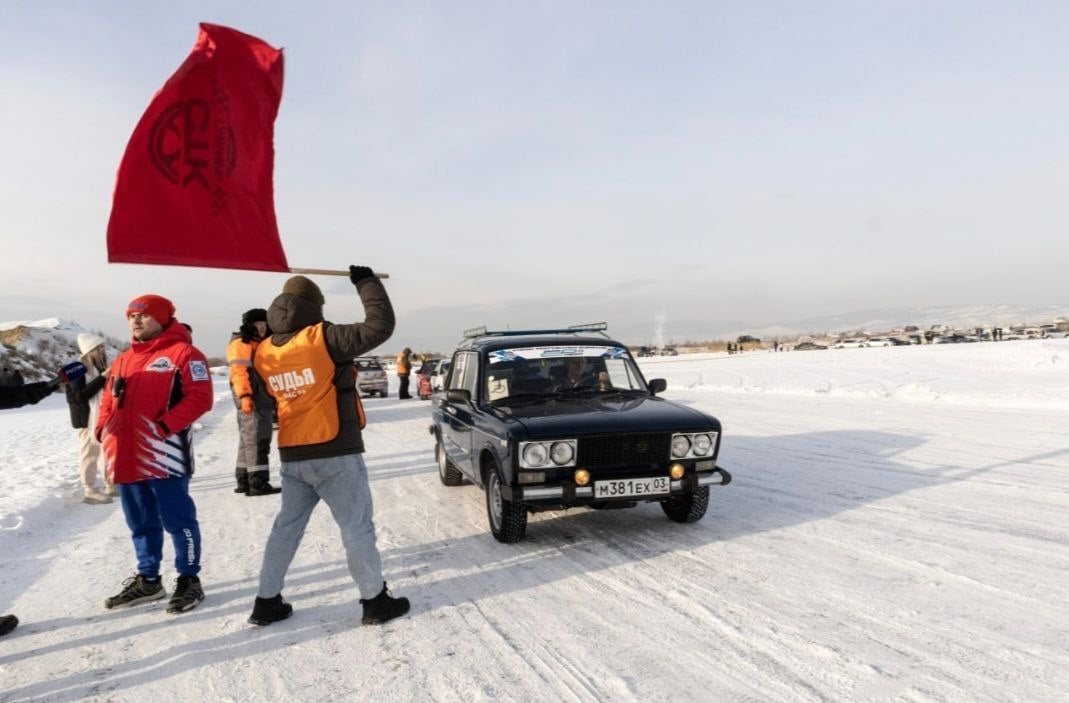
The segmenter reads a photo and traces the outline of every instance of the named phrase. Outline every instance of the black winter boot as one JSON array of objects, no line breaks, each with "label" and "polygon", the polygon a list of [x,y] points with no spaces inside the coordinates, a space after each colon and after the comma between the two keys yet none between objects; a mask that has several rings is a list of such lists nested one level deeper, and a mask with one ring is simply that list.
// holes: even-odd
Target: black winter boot
[{"label": "black winter boot", "polygon": [[256,496],[276,494],[281,492],[281,487],[273,487],[269,482],[269,470],[258,470],[249,472],[248,489],[246,496]]},{"label": "black winter boot", "polygon": [[14,615],[4,615],[0,617],[0,636],[6,635],[15,629],[19,623],[18,618]]},{"label": "black winter boot", "polygon": [[235,477],[238,485],[234,489],[235,493],[247,494],[249,489],[248,472],[246,468],[235,468]]},{"label": "black winter boot", "polygon": [[407,613],[411,607],[408,598],[393,598],[389,593],[385,581],[382,590],[375,598],[360,601],[363,607],[363,614],[362,623],[366,625],[382,624]]},{"label": "black winter boot", "polygon": [[247,622],[260,626],[264,626],[289,618],[293,611],[292,606],[283,600],[281,593],[271,598],[264,598],[256,597],[253,611]]}]

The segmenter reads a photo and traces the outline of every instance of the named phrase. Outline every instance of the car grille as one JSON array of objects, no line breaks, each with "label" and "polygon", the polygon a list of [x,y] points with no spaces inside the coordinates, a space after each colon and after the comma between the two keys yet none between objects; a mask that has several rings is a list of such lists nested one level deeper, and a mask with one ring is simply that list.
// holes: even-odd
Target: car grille
[{"label": "car grille", "polygon": [[672,435],[665,433],[656,434],[636,434],[580,438],[578,442],[578,450],[577,465],[583,467],[610,466],[630,464],[648,464],[668,461]]}]

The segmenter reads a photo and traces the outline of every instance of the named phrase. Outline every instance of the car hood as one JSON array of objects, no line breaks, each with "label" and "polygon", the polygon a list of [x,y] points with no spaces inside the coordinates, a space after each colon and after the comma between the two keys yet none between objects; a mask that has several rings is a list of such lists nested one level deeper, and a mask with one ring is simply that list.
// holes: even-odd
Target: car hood
[{"label": "car hood", "polygon": [[714,418],[703,413],[654,396],[636,397],[593,396],[567,399],[546,403],[506,408],[498,411],[523,425],[530,438],[561,436],[584,436],[619,433],[720,429],[720,423]]}]

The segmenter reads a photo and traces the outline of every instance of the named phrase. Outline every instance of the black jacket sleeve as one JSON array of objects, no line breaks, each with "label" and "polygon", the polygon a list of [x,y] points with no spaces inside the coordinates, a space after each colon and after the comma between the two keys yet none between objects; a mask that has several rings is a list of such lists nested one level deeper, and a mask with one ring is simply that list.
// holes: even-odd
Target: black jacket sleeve
[{"label": "black jacket sleeve", "polygon": [[47,382],[38,382],[16,386],[0,386],[0,409],[17,408],[29,404],[34,404],[51,394],[54,389],[49,386]]},{"label": "black jacket sleeve", "polygon": [[365,311],[365,322],[344,325],[336,324],[324,324],[324,332],[328,349],[333,360],[339,363],[350,361],[355,357],[365,354],[387,340],[392,335],[395,325],[394,313],[388,296],[380,280],[376,278],[368,278],[360,281],[356,286]]},{"label": "black jacket sleeve", "polygon": [[67,395],[70,400],[82,403],[86,403],[102,390],[107,380],[107,376],[103,375],[99,375],[87,383],[83,381],[82,385],[75,387],[73,383],[67,390]]}]

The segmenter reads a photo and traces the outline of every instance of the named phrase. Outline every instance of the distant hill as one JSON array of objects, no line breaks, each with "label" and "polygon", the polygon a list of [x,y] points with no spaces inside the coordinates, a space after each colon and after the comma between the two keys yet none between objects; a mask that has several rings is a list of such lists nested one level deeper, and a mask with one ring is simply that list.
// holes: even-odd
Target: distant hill
[{"label": "distant hill", "polygon": [[966,329],[977,327],[1028,325],[1037,325],[1051,322],[1058,318],[1069,318],[1069,306],[1063,305],[1035,306],[1006,305],[938,306],[911,308],[868,309],[833,315],[815,317],[757,328],[741,329],[729,338],[741,334],[752,334],[756,336],[785,336],[803,334],[840,333],[867,330],[873,332],[886,331],[911,325],[924,329],[937,325],[947,325],[956,329]]},{"label": "distant hill", "polygon": [[19,370],[25,381],[42,380],[53,376],[55,371],[67,363],[77,360],[80,356],[76,341],[79,333],[88,332],[104,337],[109,359],[113,359],[127,344],[95,330],[86,330],[73,321],[50,318],[34,321],[0,322],[0,366]]}]

